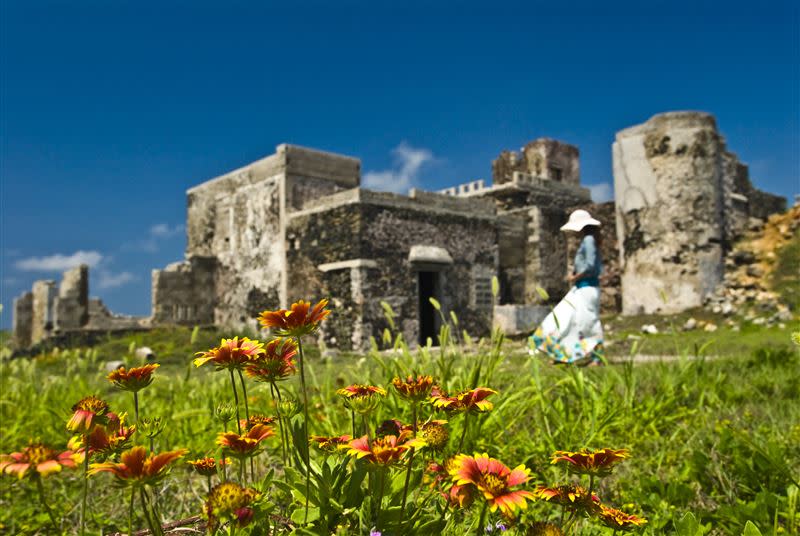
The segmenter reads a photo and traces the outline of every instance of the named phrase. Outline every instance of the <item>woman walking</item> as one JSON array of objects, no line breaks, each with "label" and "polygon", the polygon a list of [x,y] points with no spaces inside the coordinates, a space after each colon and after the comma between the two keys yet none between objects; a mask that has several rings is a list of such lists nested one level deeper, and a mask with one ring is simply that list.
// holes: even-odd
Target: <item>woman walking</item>
[{"label": "woman walking", "polygon": [[572,285],[567,294],[543,321],[531,337],[532,347],[531,354],[541,352],[552,358],[555,363],[566,363],[582,365],[600,365],[603,361],[603,331],[599,316],[600,291],[599,284],[599,276],[602,270],[602,263],[600,253],[600,222],[593,218],[586,210],[575,210],[570,215],[568,222],[560,228],[564,231],[581,232],[581,242],[576,254],[573,274],[568,276],[568,281]]}]

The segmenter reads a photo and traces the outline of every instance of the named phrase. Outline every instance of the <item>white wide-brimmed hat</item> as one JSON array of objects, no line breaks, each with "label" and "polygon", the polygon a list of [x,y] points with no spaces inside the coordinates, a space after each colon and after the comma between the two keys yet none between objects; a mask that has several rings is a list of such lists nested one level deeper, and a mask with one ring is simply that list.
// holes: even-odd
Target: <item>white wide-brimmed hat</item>
[{"label": "white wide-brimmed hat", "polygon": [[560,228],[563,231],[581,231],[586,225],[593,225],[600,226],[601,222],[591,217],[591,215],[585,210],[579,209],[574,211],[570,214],[568,222]]}]

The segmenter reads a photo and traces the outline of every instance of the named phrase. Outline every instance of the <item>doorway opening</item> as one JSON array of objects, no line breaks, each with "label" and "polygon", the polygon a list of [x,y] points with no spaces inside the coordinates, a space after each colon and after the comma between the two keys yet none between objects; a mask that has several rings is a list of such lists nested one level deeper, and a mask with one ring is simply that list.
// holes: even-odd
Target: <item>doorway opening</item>
[{"label": "doorway opening", "polygon": [[418,343],[422,346],[426,345],[429,337],[436,344],[437,331],[439,322],[438,321],[437,313],[430,301],[431,297],[441,302],[439,295],[439,276],[438,272],[430,271],[418,271],[419,316]]}]

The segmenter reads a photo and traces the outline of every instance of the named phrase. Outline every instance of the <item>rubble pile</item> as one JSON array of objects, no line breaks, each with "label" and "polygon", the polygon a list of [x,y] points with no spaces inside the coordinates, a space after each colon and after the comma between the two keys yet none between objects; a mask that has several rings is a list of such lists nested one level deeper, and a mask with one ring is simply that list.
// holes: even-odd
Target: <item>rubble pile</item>
[{"label": "rubble pile", "polygon": [[780,296],[772,289],[772,275],[775,269],[778,251],[789,243],[797,234],[800,229],[800,205],[796,204],[786,212],[770,216],[767,221],[753,219],[744,237],[735,244],[725,261],[725,272],[723,282],[706,302],[706,307],[714,313],[729,316],[736,314],[755,324],[779,325],[792,320],[793,314],[789,306],[796,308],[798,304],[782,303]]}]

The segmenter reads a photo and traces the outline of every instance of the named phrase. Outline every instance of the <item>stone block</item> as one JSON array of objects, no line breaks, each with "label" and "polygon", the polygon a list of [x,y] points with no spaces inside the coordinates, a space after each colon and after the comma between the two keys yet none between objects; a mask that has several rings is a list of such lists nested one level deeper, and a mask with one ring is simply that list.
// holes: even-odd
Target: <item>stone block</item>
[{"label": "stone block", "polygon": [[500,329],[508,336],[523,336],[532,333],[550,311],[550,307],[535,305],[495,305],[493,313],[493,327]]}]

